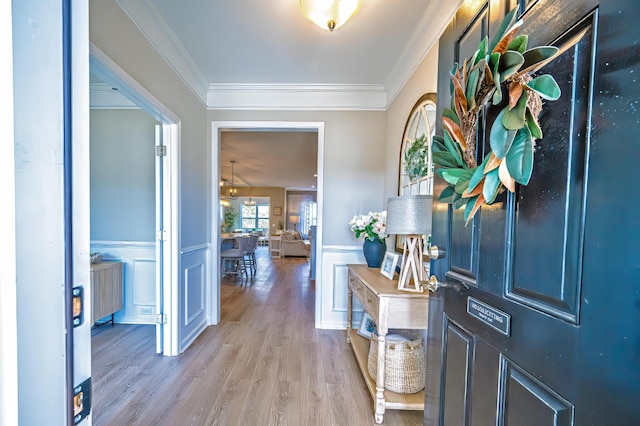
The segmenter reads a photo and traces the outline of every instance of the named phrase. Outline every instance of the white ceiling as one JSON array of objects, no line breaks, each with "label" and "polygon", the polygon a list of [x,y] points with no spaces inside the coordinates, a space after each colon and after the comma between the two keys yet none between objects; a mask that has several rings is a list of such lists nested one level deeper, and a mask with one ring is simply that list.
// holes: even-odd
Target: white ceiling
[{"label": "white ceiling", "polygon": [[[307,21],[300,13],[297,0],[117,0],[120,6],[208,109],[351,110],[385,110],[425,56],[434,45],[462,0],[365,0],[363,8],[352,20],[333,32],[321,29]],[[235,132],[224,132],[221,141],[221,177],[231,180],[230,160],[236,160],[236,185],[311,188],[316,185],[317,134],[301,132]],[[92,97],[103,100],[96,107],[112,108],[118,102],[117,95],[109,86],[95,81],[92,85]]]},{"label": "white ceiling", "polygon": [[435,44],[462,0],[365,0],[363,8],[352,20],[333,32],[326,31],[307,21],[299,11],[298,0],[116,0],[123,9],[157,49],[209,109],[278,109],[385,110],[424,57]]}]

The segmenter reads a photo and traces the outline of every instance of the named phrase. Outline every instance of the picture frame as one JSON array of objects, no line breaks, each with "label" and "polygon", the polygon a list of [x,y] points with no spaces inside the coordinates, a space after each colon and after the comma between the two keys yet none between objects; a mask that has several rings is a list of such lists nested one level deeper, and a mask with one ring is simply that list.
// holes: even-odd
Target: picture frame
[{"label": "picture frame", "polygon": [[395,252],[387,251],[383,259],[380,271],[382,275],[391,280],[393,280],[396,269],[398,262],[400,258],[400,254]]},{"label": "picture frame", "polygon": [[274,207],[273,210],[273,215],[276,216],[281,216],[282,214],[282,207]]},{"label": "picture frame", "polygon": [[368,313],[364,312],[363,315],[360,326],[358,330],[358,334],[370,340],[373,333],[377,334],[377,326],[375,322],[372,318]]}]

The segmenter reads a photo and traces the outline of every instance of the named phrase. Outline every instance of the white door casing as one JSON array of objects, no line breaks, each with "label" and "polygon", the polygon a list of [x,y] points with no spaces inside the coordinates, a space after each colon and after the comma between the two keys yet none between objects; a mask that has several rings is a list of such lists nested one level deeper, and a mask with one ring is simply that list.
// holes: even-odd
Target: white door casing
[{"label": "white door casing", "polygon": [[[162,157],[162,165],[161,182],[159,182],[158,167],[156,167],[156,191],[162,190],[162,197],[156,196],[156,200],[162,199],[162,205],[156,205],[156,230],[162,230],[162,245],[156,240],[156,270],[157,280],[161,279],[163,283],[157,282],[156,291],[156,311],[165,323],[158,326],[156,347],[166,356],[175,356],[179,354],[178,339],[179,320],[178,315],[179,291],[179,270],[178,266],[180,257],[179,220],[180,142],[180,119],[117,64],[96,46],[91,43],[89,44],[91,71],[104,81],[118,87],[119,92],[161,123],[161,139],[166,149],[166,155]],[[161,249],[161,257],[158,257],[158,249]],[[162,291],[157,291],[159,285]]]}]

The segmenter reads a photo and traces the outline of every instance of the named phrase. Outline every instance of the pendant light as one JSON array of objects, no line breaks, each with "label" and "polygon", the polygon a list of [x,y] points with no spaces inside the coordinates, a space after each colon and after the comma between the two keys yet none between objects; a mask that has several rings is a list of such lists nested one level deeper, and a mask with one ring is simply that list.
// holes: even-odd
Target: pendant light
[{"label": "pendant light", "polygon": [[238,193],[238,192],[234,185],[234,166],[236,162],[235,160],[231,160],[232,171],[232,175],[231,186],[228,193],[228,198],[233,200],[237,199]]},{"label": "pendant light", "polygon": [[361,10],[364,0],[299,0],[299,7],[302,14],[307,20],[326,30],[332,31],[342,26]]},{"label": "pendant light", "polygon": [[253,201],[251,197],[250,198],[250,199],[245,201],[244,204],[248,206],[251,206],[256,205],[256,201]]}]

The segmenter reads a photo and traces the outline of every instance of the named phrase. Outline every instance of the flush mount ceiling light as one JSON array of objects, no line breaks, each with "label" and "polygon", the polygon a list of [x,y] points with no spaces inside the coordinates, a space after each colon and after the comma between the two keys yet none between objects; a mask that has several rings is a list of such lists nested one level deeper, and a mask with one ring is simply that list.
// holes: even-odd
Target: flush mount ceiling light
[{"label": "flush mount ceiling light", "polygon": [[321,28],[330,31],[339,28],[343,25],[359,12],[362,7],[364,0],[299,0],[299,5],[302,15],[309,21],[317,25]]}]

